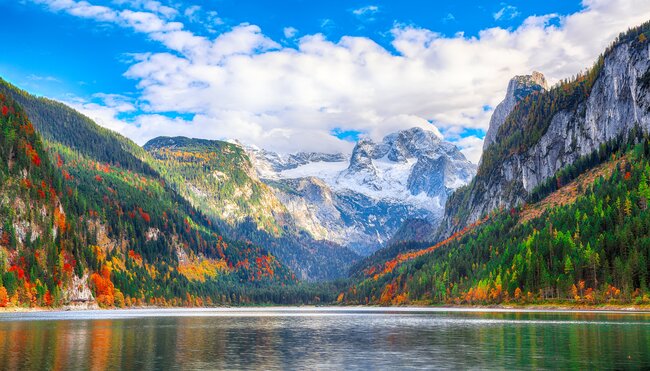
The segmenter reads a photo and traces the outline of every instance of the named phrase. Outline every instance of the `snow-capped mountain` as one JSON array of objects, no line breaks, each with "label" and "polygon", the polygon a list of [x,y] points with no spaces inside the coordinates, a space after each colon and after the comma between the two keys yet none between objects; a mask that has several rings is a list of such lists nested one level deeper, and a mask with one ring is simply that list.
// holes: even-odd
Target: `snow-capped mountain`
[{"label": "snow-capped mountain", "polygon": [[475,174],[476,168],[453,144],[444,141],[432,131],[414,128],[387,135],[379,144],[367,139],[359,140],[348,160],[343,154],[303,153],[284,155],[254,148],[248,148],[249,155],[261,179],[273,188],[281,201],[293,216],[297,224],[318,239],[322,239],[345,245],[363,255],[371,253],[387,242],[405,220],[415,218],[426,219],[434,225],[441,216],[447,196],[457,188],[468,183]]}]

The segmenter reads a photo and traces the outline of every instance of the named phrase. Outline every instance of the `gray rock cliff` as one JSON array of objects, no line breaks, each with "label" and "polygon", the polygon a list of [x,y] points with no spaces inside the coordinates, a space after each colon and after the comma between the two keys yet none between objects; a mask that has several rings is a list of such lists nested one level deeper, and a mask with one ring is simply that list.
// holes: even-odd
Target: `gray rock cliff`
[{"label": "gray rock cliff", "polygon": [[484,139],[483,150],[487,149],[495,140],[499,129],[518,102],[531,94],[548,90],[548,86],[544,75],[539,72],[534,71],[531,75],[516,76],[509,81],[505,99],[497,106],[492,114],[488,130]]},{"label": "gray rock cliff", "polygon": [[[605,54],[602,66],[591,91],[574,109],[560,110],[553,114],[548,128],[534,145],[524,152],[501,159],[499,164],[486,171],[480,167],[477,176],[468,188],[463,190],[462,199],[452,205],[448,204],[437,238],[443,238],[466,225],[479,220],[481,216],[501,207],[513,207],[525,201],[529,193],[544,181],[566,166],[598,149],[601,144],[625,134],[637,125],[646,131],[650,131],[650,87],[644,83],[650,75],[650,43],[633,40],[619,43]],[[461,208],[464,217],[460,220]],[[515,125],[526,125],[524,121]]]}]

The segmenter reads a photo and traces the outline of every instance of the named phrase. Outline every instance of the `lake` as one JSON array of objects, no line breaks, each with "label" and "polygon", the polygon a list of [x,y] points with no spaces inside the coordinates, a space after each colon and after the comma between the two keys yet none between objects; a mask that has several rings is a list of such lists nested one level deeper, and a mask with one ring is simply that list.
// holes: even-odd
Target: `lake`
[{"label": "lake", "polygon": [[382,308],[237,308],[233,309],[186,309],[0,313],[0,369],[58,369],[131,369],[144,370],[173,369],[194,370],[217,369],[251,369],[262,370],[285,369],[360,369],[365,370],[388,369],[563,369],[650,368],[650,314],[523,311],[485,311],[460,309]]}]

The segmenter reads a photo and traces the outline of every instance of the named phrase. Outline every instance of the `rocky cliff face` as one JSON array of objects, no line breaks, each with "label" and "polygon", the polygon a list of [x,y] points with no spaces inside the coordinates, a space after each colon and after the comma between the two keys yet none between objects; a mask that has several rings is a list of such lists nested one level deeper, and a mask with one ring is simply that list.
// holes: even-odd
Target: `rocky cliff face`
[{"label": "rocky cliff face", "polygon": [[349,167],[339,175],[338,183],[351,182],[380,192],[384,191],[388,194],[392,194],[405,189],[412,196],[424,194],[443,205],[449,193],[459,187],[467,183],[475,173],[477,167],[468,161],[460,151],[452,144],[444,141],[433,132],[424,130],[420,128],[413,128],[386,136],[381,143],[375,143],[370,140],[361,140],[356,146],[352,154]]},{"label": "rocky cliff face", "polygon": [[262,178],[271,179],[276,179],[279,172],[294,169],[300,166],[318,162],[329,163],[346,161],[348,159],[341,153],[336,153],[330,154],[314,152],[302,152],[284,155],[255,147],[247,147],[235,141],[236,144],[246,148],[250,158],[255,163],[257,172]]},{"label": "rocky cliff face", "polygon": [[367,255],[374,251],[392,237],[393,232],[399,228],[404,216],[411,215],[422,218],[426,218],[431,215],[428,211],[406,204],[384,199],[374,199],[360,193],[348,190],[334,190],[320,179],[315,177],[304,177],[306,178],[284,179],[269,183],[276,191],[278,197],[302,229],[306,231],[316,240],[328,241],[345,246],[362,255]]},{"label": "rocky cliff face", "polygon": [[367,139],[360,140],[355,147],[349,161],[343,160],[341,155],[305,154],[282,156],[261,150],[249,149],[251,156],[261,178],[275,190],[276,194],[298,225],[317,239],[330,241],[347,246],[362,255],[368,255],[386,243],[405,220],[416,218],[425,219],[434,226],[440,219],[444,202],[453,190],[467,183],[475,173],[476,166],[469,162],[455,146],[442,140],[434,132],[416,128],[387,135],[381,142],[377,143]]},{"label": "rocky cliff face", "polygon": [[530,75],[516,76],[509,81],[506,96],[502,102],[496,107],[492,115],[487,133],[484,139],[483,150],[487,149],[495,140],[497,135],[498,130],[503,124],[516,105],[523,99],[533,93],[547,91],[548,87],[546,80],[543,74],[535,71]]},{"label": "rocky cliff face", "polygon": [[[619,42],[606,53],[591,91],[571,109],[563,109],[553,113],[547,129],[536,143],[525,152],[506,157],[496,166],[487,167],[482,164],[474,181],[458,195],[454,195],[455,202],[448,205],[438,236],[444,237],[456,230],[479,219],[483,215],[501,207],[511,207],[523,202],[531,191],[562,168],[572,163],[582,156],[589,155],[605,142],[625,134],[636,125],[646,130],[650,130],[650,52],[648,40],[633,38],[624,42]],[[514,122],[525,128],[526,122]],[[504,139],[497,136],[496,143]],[[494,121],[502,122],[498,116]]]}]

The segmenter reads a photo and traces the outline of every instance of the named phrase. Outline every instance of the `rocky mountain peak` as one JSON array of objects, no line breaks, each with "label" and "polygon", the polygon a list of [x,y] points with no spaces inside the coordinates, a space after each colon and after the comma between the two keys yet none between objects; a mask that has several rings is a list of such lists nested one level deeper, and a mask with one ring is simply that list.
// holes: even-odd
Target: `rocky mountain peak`
[{"label": "rocky mountain peak", "polygon": [[483,148],[485,150],[495,141],[498,130],[519,101],[536,92],[548,90],[548,84],[544,75],[539,72],[535,71],[530,75],[522,75],[516,76],[510,80],[505,98],[495,109],[491,118],[488,130],[485,137]]},{"label": "rocky mountain peak", "polygon": [[436,146],[443,140],[434,132],[429,130],[425,130],[419,127],[415,127],[410,129],[400,131],[389,135],[384,138],[381,146],[378,150],[375,158],[380,158],[388,155],[388,159],[395,162],[406,162],[408,158],[418,157],[425,152],[435,150]]},{"label": "rocky mountain peak", "polygon": [[444,203],[449,192],[459,186],[467,183],[474,174],[476,169],[453,144],[444,141],[436,132],[416,127],[390,134],[383,138],[382,143],[376,143],[368,139],[360,140],[355,147],[347,170],[341,174],[340,179],[344,179],[377,191],[391,189],[398,185],[406,190],[411,195],[416,196],[423,193]]},{"label": "rocky mountain peak", "polygon": [[376,143],[369,139],[362,139],[358,142],[353,151],[351,164],[351,170],[357,168],[359,164],[368,164],[370,160],[377,160],[385,157],[390,161],[400,163],[406,163],[408,159],[417,158],[424,153],[437,150],[442,140],[436,132],[417,127],[390,134],[384,137],[381,143]]},{"label": "rocky mountain peak", "polygon": [[507,96],[513,96],[519,100],[524,98],[534,92],[542,90],[548,90],[548,84],[545,77],[541,72],[533,71],[531,75],[522,75],[516,76],[509,81]]},{"label": "rocky mountain peak", "polygon": [[[650,131],[650,87],[643,82],[650,74],[650,47],[647,42],[640,43],[635,36],[622,36],[619,41],[607,50],[600,61],[585,76],[592,81],[584,84],[572,82],[562,84],[558,90],[567,91],[573,98],[570,103],[551,105],[539,113],[543,119],[522,115],[514,117],[520,127],[539,131],[527,145],[514,151],[488,151],[483,153],[500,154],[493,163],[482,164],[472,187],[453,197],[456,202],[448,204],[439,234],[439,238],[445,238],[461,228],[474,222],[498,208],[509,208],[527,201],[531,192],[559,171],[580,159],[596,153],[604,143],[623,138],[638,127],[646,132]],[[485,143],[486,148],[494,138],[498,124],[505,122],[505,113],[510,113],[509,107],[518,108],[510,105],[515,100],[510,94],[495,112]],[[523,112],[532,108],[533,103],[521,101]],[[549,101],[561,101],[554,97],[554,90],[549,90]],[[513,143],[511,148],[515,149],[521,143]],[[581,90],[590,86],[588,91]]]},{"label": "rocky mountain peak", "polygon": [[345,244],[359,254],[367,255],[387,241],[406,219],[424,219],[435,226],[442,215],[444,203],[450,193],[458,187],[468,183],[475,173],[476,169],[453,144],[444,141],[432,126],[432,131],[425,128],[412,128],[387,135],[379,141],[363,138],[357,142],[351,155],[344,158],[340,155],[333,155],[300,153],[291,155],[277,154],[259,149],[248,148],[249,155],[260,176],[274,191],[298,225],[316,239]]},{"label": "rocky mountain peak", "polygon": [[349,166],[347,171],[356,172],[366,172],[370,174],[376,175],[376,172],[372,163],[372,160],[375,156],[376,148],[376,144],[372,140],[368,139],[361,139],[356,145],[352,153]]}]

